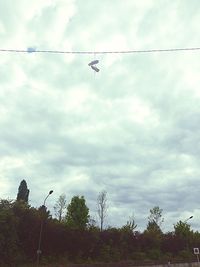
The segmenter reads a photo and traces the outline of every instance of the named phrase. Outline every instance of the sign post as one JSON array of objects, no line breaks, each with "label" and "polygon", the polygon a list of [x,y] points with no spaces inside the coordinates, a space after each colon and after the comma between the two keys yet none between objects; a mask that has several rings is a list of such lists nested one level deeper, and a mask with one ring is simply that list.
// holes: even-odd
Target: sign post
[{"label": "sign post", "polygon": [[197,257],[198,265],[199,263],[199,248],[193,248],[193,251],[194,253]]}]

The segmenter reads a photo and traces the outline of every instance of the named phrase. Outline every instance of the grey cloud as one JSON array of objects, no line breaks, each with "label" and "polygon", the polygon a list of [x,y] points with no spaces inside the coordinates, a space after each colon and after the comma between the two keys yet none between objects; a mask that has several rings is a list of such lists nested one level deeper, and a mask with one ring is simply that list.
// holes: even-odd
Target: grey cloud
[{"label": "grey cloud", "polygon": [[[121,226],[134,212],[139,229],[146,227],[149,209],[156,205],[160,206],[170,223],[198,209],[198,193],[197,186],[199,174],[199,141],[198,132],[199,101],[190,85],[185,83],[184,76],[186,66],[198,70],[199,62],[196,56],[181,54],[141,54],[119,55],[80,55],[61,55],[28,53],[21,55],[5,55],[0,58],[4,66],[0,71],[2,89],[0,95],[1,106],[0,111],[0,148],[2,169],[0,175],[0,181],[5,184],[3,196],[16,197],[17,188],[21,180],[25,178],[31,191],[30,197],[32,205],[39,206],[46,192],[53,188],[55,192],[48,201],[48,207],[52,210],[56,200],[61,193],[66,193],[69,201],[74,194],[84,195],[92,213],[96,211],[96,197],[102,189],[108,191],[109,213],[106,223]],[[166,11],[152,2],[138,4],[129,0],[127,7],[118,0],[114,6],[108,1],[106,6],[100,2],[82,3],[75,1],[76,13],[60,18],[59,4],[42,6],[40,12],[36,10],[29,19],[23,17],[18,21],[13,17],[2,19],[8,30],[15,23],[16,37],[19,33],[21,20],[25,22],[24,29],[27,33],[23,43],[44,48],[54,47],[63,48],[66,43],[74,50],[93,50],[100,44],[107,45],[111,44],[115,51],[118,44],[112,43],[118,33],[131,49],[153,45],[180,45],[181,36],[170,41],[168,35],[173,36],[188,23],[189,14],[198,7],[197,1],[186,11],[186,1],[182,7],[175,3],[164,2],[167,6]],[[163,25],[166,31],[162,32],[163,12],[166,16],[169,11],[174,21],[181,23],[173,28]],[[87,66],[92,59],[98,59],[101,71],[95,75]],[[63,23],[58,35],[50,31]],[[7,4],[8,14],[12,14],[13,8]],[[17,6],[16,14],[21,13],[22,7]],[[174,14],[172,8],[181,7]],[[194,42],[188,28],[187,34]],[[69,16],[74,16],[69,23]],[[35,40],[39,43],[29,44]],[[197,16],[195,12],[193,24]],[[137,14],[133,15],[133,8]],[[9,36],[9,41],[14,40]]]}]

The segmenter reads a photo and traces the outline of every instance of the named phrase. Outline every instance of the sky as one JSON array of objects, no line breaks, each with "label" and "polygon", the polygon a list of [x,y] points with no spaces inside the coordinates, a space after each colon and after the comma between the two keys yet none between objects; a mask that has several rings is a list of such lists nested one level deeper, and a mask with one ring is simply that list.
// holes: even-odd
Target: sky
[{"label": "sky", "polygon": [[[91,54],[17,53],[0,51],[0,178],[1,198],[15,199],[21,180],[25,179],[30,190],[29,200],[31,205],[35,207],[41,206],[50,189],[54,191],[45,204],[53,212],[53,207],[61,194],[66,194],[67,202],[75,195],[84,196],[92,217],[97,219],[96,202],[99,192],[106,190],[108,208],[106,226],[122,227],[133,214],[139,231],[144,230],[147,224],[150,209],[158,205],[163,211],[164,222],[162,226],[163,231],[172,230],[175,223],[193,215],[190,224],[192,229],[200,231],[199,189],[200,171],[200,50],[150,53],[105,54],[96,52],[200,47],[199,23],[200,19],[200,0],[159,0],[125,0],[106,0],[98,1],[64,0],[28,1],[0,0],[0,49],[26,50],[31,47],[36,50],[67,51],[91,51]],[[87,64],[95,59],[99,60],[98,67],[100,71],[95,73]]]}]

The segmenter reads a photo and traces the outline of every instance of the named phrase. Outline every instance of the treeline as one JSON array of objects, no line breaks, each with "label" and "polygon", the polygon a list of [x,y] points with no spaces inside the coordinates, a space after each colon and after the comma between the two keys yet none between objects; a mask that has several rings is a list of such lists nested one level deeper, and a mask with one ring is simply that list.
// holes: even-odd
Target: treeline
[{"label": "treeline", "polygon": [[0,266],[22,266],[31,262],[39,261],[44,263],[53,262],[65,264],[68,263],[88,263],[111,262],[127,261],[140,262],[171,262],[196,260],[193,254],[193,248],[200,248],[200,234],[191,230],[189,223],[180,221],[174,226],[174,231],[166,233],[162,233],[161,226],[163,221],[162,210],[158,206],[151,209],[146,229],[142,232],[137,231],[137,226],[133,217],[123,226],[119,228],[111,227],[104,228],[104,222],[106,215],[107,205],[106,191],[101,192],[97,198],[99,222],[99,226],[89,217],[89,211],[84,196],[74,196],[71,201],[67,206],[65,195],[60,196],[54,207],[57,218],[54,219],[44,204],[38,208],[31,207],[28,203],[29,191],[25,180],[23,180],[19,187],[16,200],[0,199]]}]

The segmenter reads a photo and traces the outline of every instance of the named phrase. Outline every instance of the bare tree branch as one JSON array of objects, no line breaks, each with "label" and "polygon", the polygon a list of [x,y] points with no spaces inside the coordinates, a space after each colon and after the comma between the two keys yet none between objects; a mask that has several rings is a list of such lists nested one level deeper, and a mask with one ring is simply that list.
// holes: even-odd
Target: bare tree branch
[{"label": "bare tree branch", "polygon": [[67,205],[66,196],[65,194],[62,194],[58,199],[54,207],[55,216],[58,218],[59,222],[61,222],[63,218],[63,215],[66,210]]},{"label": "bare tree branch", "polygon": [[105,191],[103,191],[99,193],[97,200],[97,212],[100,222],[100,229],[102,232],[106,216],[107,216],[107,211],[108,207],[107,202],[107,192]]}]

